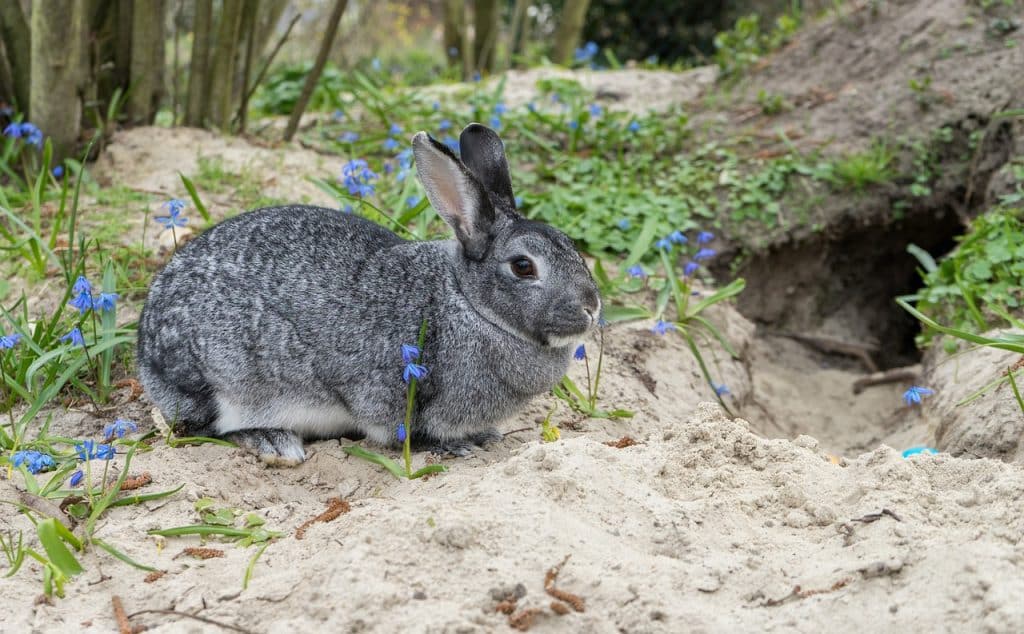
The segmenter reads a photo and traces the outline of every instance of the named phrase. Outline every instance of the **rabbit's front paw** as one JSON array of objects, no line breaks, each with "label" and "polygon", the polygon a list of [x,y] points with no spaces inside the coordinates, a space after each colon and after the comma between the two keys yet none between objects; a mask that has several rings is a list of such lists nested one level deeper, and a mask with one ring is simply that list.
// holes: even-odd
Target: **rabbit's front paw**
[{"label": "rabbit's front paw", "polygon": [[437,442],[429,447],[429,451],[441,455],[452,455],[458,457],[468,457],[473,455],[473,446],[483,448],[487,445],[501,441],[505,436],[495,428],[490,428],[457,441]]},{"label": "rabbit's front paw", "polygon": [[302,439],[292,431],[277,429],[248,429],[229,433],[224,437],[245,449],[255,454],[265,463],[270,466],[295,466],[302,463],[305,459]]}]

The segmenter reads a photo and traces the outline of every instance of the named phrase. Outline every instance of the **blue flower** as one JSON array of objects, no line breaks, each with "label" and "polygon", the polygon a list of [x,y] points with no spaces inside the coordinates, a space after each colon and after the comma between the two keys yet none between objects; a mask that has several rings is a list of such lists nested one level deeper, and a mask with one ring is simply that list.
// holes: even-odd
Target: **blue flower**
[{"label": "blue flower", "polygon": [[630,267],[627,272],[630,277],[637,278],[642,278],[646,276],[645,272],[642,266],[637,264]]},{"label": "blue flower", "polygon": [[103,312],[108,312],[114,309],[119,295],[116,293],[103,293],[101,292],[98,297],[93,299],[93,310],[97,310]]},{"label": "blue flower", "polygon": [[76,280],[72,288],[72,292],[77,295],[84,293],[91,294],[92,290],[91,284],[85,276],[79,276]]},{"label": "blue flower", "polygon": [[410,344],[402,344],[401,349],[403,362],[408,364],[420,358],[421,351],[418,346]]},{"label": "blue flower", "polygon": [[406,200],[407,207],[412,208],[417,206],[420,202],[421,198],[417,195],[410,195]]},{"label": "blue flower", "polygon": [[496,114],[491,116],[489,122],[492,129],[496,130],[500,130],[502,126],[502,121],[500,117]]},{"label": "blue flower", "polygon": [[85,346],[84,336],[79,327],[75,326],[70,332],[59,338],[61,342],[66,342],[70,341],[73,346]]},{"label": "blue flower", "polygon": [[472,76],[472,80],[473,82],[477,82],[481,81],[481,75],[479,71],[474,71],[473,75]]},{"label": "blue flower", "polygon": [[187,203],[179,199],[173,199],[163,204],[168,211],[168,216],[155,216],[154,220],[164,226],[164,230],[171,229],[175,227],[183,227],[187,224],[188,219],[180,216],[181,212]]},{"label": "blue flower", "polygon": [[339,140],[344,143],[353,143],[359,139],[359,134],[353,131],[345,131],[340,135]]},{"label": "blue flower", "polygon": [[380,71],[381,69],[381,62],[379,58],[375,57],[376,58],[373,58],[371,62],[371,66],[374,71]]},{"label": "blue flower", "polygon": [[590,61],[599,51],[598,45],[592,41],[588,41],[583,47],[575,49],[574,55],[574,59],[577,63]]},{"label": "blue flower", "polygon": [[671,242],[667,238],[663,238],[656,241],[655,246],[656,248],[664,250],[671,250],[672,246]]},{"label": "blue flower", "polygon": [[93,302],[92,297],[89,293],[83,292],[77,295],[74,299],[69,302],[69,304],[79,310],[80,314],[85,315],[93,306]]},{"label": "blue flower", "polygon": [[574,358],[578,361],[583,361],[586,357],[586,352],[584,344],[580,344],[574,353]]},{"label": "blue flower", "polygon": [[400,423],[396,431],[396,437],[399,442],[404,443],[406,439],[407,435],[406,427],[404,423]]},{"label": "blue flower", "polygon": [[25,122],[20,125],[20,132],[26,143],[37,147],[38,148],[42,146],[43,136],[38,127],[31,123]]},{"label": "blue flower", "polygon": [[514,199],[514,203],[516,208],[520,208],[525,200],[520,196],[515,196]]},{"label": "blue flower", "polygon": [[73,473],[69,480],[69,486],[74,487],[78,486],[84,477],[84,472],[79,469]]},{"label": "blue flower", "polygon": [[706,248],[701,248],[693,257],[694,261],[699,261],[711,258],[717,253],[714,249]]},{"label": "blue flower", "polygon": [[439,101],[434,101],[432,105],[433,110],[435,111],[439,111],[441,107],[441,105]]},{"label": "blue flower", "polygon": [[344,120],[345,116],[344,112],[340,109],[336,109],[332,114],[332,120],[341,122],[340,121]]},{"label": "blue flower", "polygon": [[413,156],[413,152],[410,148],[406,148],[398,154],[396,158],[398,159],[400,166],[404,169],[409,169],[411,166]]},{"label": "blue flower", "polygon": [[676,230],[671,233],[668,237],[669,241],[676,244],[684,244],[688,242],[686,236],[680,231]]},{"label": "blue flower", "polygon": [[595,117],[599,117],[603,112],[602,107],[598,104],[595,103],[590,105],[589,110],[591,116]]},{"label": "blue flower", "polygon": [[52,175],[57,179],[61,179],[64,173],[64,169],[62,165],[56,165],[51,171]]},{"label": "blue flower", "polygon": [[459,53],[459,49],[457,47],[453,46],[449,47],[447,52],[450,57],[457,57]]},{"label": "blue flower", "polygon": [[383,170],[385,175],[390,175],[394,170],[394,166],[389,162],[388,162],[384,164]]},{"label": "blue flower", "polygon": [[450,136],[446,136],[442,139],[442,143],[450,149],[456,154],[460,154],[460,145],[458,140],[449,135]]},{"label": "blue flower", "polygon": [[426,367],[422,365],[414,363],[408,363],[403,372],[403,378],[406,383],[410,382],[412,378],[419,380],[426,376],[428,371]]},{"label": "blue flower", "polygon": [[22,335],[18,333],[12,333],[8,335],[0,335],[0,350],[5,350],[12,349],[19,341]]},{"label": "blue flower", "polygon": [[641,127],[639,123],[640,122],[638,122],[634,120],[628,125],[627,129],[631,132],[635,133],[639,131]]},{"label": "blue flower", "polygon": [[445,118],[439,122],[438,129],[440,132],[444,132],[448,130],[453,126],[449,119]]},{"label": "blue flower", "polygon": [[527,108],[529,112],[536,112],[537,108],[537,107],[535,103],[531,101],[527,104]]},{"label": "blue flower", "polygon": [[504,103],[499,101],[495,105],[493,109],[494,113],[498,115],[504,115],[507,111],[507,107]]},{"label": "blue flower", "polygon": [[568,125],[569,129],[574,130],[576,130],[579,126],[579,122],[575,120],[571,120]]},{"label": "blue flower", "polygon": [[717,396],[721,396],[730,395],[731,393],[728,387],[724,384],[714,384],[713,387],[715,392]]},{"label": "blue flower", "polygon": [[396,136],[401,135],[403,131],[403,127],[397,123],[391,123],[389,129],[389,136]]},{"label": "blue flower", "polygon": [[675,324],[670,322],[666,322],[662,320],[658,320],[651,330],[656,334],[663,335],[670,331],[676,330]]},{"label": "blue flower", "polygon": [[343,207],[342,212],[348,214],[349,214],[353,213],[354,209],[352,205],[351,204],[347,204]]},{"label": "blue flower", "polygon": [[54,468],[56,465],[54,460],[50,455],[33,450],[16,451],[11,458],[11,463],[16,467],[24,465],[30,473],[35,474]]},{"label": "blue flower", "polygon": [[104,436],[106,440],[110,440],[115,436],[118,438],[123,438],[126,434],[137,432],[138,428],[136,423],[130,420],[116,419],[114,423],[105,426],[104,431]]},{"label": "blue flower", "polygon": [[115,454],[114,448],[108,444],[98,444],[91,440],[86,440],[81,443],[76,444],[75,448],[80,461],[93,460],[91,459],[108,460],[113,458]]},{"label": "blue flower", "polygon": [[699,232],[696,240],[697,244],[705,244],[713,240],[715,236],[713,233],[704,231]]},{"label": "blue flower", "polygon": [[934,391],[928,388],[919,386],[912,386],[903,393],[902,397],[907,406],[911,406],[922,403],[922,397],[934,394]]},{"label": "blue flower", "polygon": [[21,131],[21,127],[19,123],[13,122],[6,126],[3,132],[4,136],[16,139],[22,137]]},{"label": "blue flower", "polygon": [[342,180],[350,195],[364,197],[366,197],[374,194],[375,188],[371,181],[378,179],[377,174],[370,170],[366,161],[362,159],[352,159],[342,166]]},{"label": "blue flower", "polygon": [[393,151],[401,145],[393,138],[389,137],[382,143],[382,148],[386,151]]},{"label": "blue flower", "polygon": [[631,224],[629,220],[624,218],[617,221],[617,226],[620,230],[625,231],[629,230],[631,228]]},{"label": "blue flower", "polygon": [[684,267],[684,276],[689,277],[695,273],[700,266],[695,262],[688,262]]}]

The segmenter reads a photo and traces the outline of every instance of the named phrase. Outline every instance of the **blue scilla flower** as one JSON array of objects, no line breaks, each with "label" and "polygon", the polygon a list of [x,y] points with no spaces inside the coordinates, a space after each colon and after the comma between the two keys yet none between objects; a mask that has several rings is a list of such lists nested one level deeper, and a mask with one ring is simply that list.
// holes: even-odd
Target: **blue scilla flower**
[{"label": "blue scilla flower", "polygon": [[340,109],[336,109],[332,114],[332,119],[337,122],[343,121],[345,117],[345,113]]},{"label": "blue scilla flower", "polygon": [[637,264],[630,267],[627,272],[630,277],[637,278],[642,278],[646,276],[646,274],[642,266]]},{"label": "blue scilla flower", "polygon": [[58,165],[52,168],[51,173],[55,178],[59,180],[63,177],[64,173],[64,169],[62,165]]},{"label": "blue scilla flower", "polygon": [[594,41],[589,41],[582,47],[575,49],[574,56],[574,60],[577,62],[589,62],[599,51],[599,47]]},{"label": "blue scilla flower", "polygon": [[393,138],[389,137],[382,143],[382,148],[386,151],[390,152],[396,150],[400,145],[398,141]]},{"label": "blue scilla flower", "polygon": [[507,111],[507,107],[504,103],[499,101],[495,105],[493,109],[494,113],[498,115],[504,115]]},{"label": "blue scilla flower", "polygon": [[91,440],[86,440],[81,443],[76,444],[75,448],[80,461],[93,460],[91,459],[108,460],[113,458],[115,454],[114,448],[108,444],[98,444]]},{"label": "blue scilla flower", "polygon": [[926,387],[918,386],[912,386],[903,393],[902,397],[906,405],[911,406],[922,403],[922,397],[934,394],[934,391]]},{"label": "blue scilla flower", "polygon": [[590,105],[589,112],[592,117],[599,117],[603,111],[602,107],[598,104],[595,103]]},{"label": "blue scilla flower", "polygon": [[401,167],[404,169],[408,169],[411,167],[413,156],[413,151],[409,148],[407,148],[398,153],[397,158]]},{"label": "blue scilla flower", "polygon": [[428,371],[426,367],[420,364],[414,363],[407,363],[403,372],[403,378],[406,383],[408,383],[414,378],[418,380],[426,376]]},{"label": "blue scilla flower", "polygon": [[671,233],[668,237],[669,241],[676,244],[684,244],[688,242],[686,236],[680,231],[676,230]]},{"label": "blue scilla flower", "polygon": [[475,82],[480,82],[482,77],[479,71],[474,71],[474,72],[472,76],[472,81]]},{"label": "blue scilla flower", "polygon": [[684,276],[689,277],[693,275],[699,268],[699,264],[695,262],[688,262],[684,267]]},{"label": "blue scilla flower", "polygon": [[635,133],[639,131],[641,127],[639,123],[640,122],[638,122],[634,120],[627,127],[627,128],[630,132]]},{"label": "blue scilla flower", "polygon": [[527,108],[529,112],[536,112],[537,108],[537,107],[535,103],[531,101],[527,104]]},{"label": "blue scilla flower", "polygon": [[714,384],[713,387],[716,395],[721,396],[730,395],[731,393],[728,387],[724,384]]},{"label": "blue scilla flower", "polygon": [[440,102],[435,100],[432,105],[433,110],[435,111],[439,111],[441,107],[441,106]]},{"label": "blue scilla flower", "polygon": [[403,131],[403,127],[397,123],[391,123],[389,130],[389,136],[396,136],[401,135]]},{"label": "blue scilla flower", "polygon": [[574,130],[578,129],[579,125],[579,121],[573,120],[568,123],[568,125],[569,129]]},{"label": "blue scilla flower", "polygon": [[705,244],[711,242],[715,237],[713,233],[706,231],[702,231],[698,233],[696,240],[697,244]]},{"label": "blue scilla flower", "polygon": [[8,335],[0,335],[0,350],[8,350],[13,348],[19,341],[22,336],[18,333],[12,333]]},{"label": "blue scilla flower", "polygon": [[165,230],[172,229],[176,227],[183,227],[187,224],[188,219],[180,215],[186,204],[183,200],[177,199],[168,200],[163,206],[168,210],[168,216],[157,216],[153,219],[163,226]]},{"label": "blue scilla flower", "polygon": [[371,66],[374,71],[380,71],[382,66],[380,59],[375,56],[371,61]]},{"label": "blue scilla flower", "polygon": [[345,131],[339,136],[339,140],[344,143],[352,143],[356,142],[360,138],[358,133],[351,131]]},{"label": "blue scilla flower", "polygon": [[407,435],[406,428],[404,423],[399,423],[396,432],[396,437],[399,442],[404,443],[406,439]]},{"label": "blue scilla flower", "polygon": [[81,292],[73,299],[68,303],[79,311],[82,316],[92,309],[93,305],[92,296],[86,292]]},{"label": "blue scilla flower", "polygon": [[403,362],[407,364],[411,363],[419,359],[421,352],[420,348],[418,346],[410,344],[402,344],[401,351]]},{"label": "blue scilla flower", "polygon": [[460,152],[460,145],[458,140],[449,135],[442,138],[442,143],[447,147],[454,153],[458,155]]},{"label": "blue scilla flower", "polygon": [[629,230],[631,228],[631,224],[629,220],[624,217],[617,222],[617,226],[620,230],[625,231]]},{"label": "blue scilla flower", "polygon": [[21,138],[21,127],[20,123],[13,122],[4,127],[3,135],[13,139]]},{"label": "blue scilla flower", "polygon": [[97,297],[93,299],[93,309],[102,312],[108,312],[114,310],[119,295],[116,293],[105,293],[101,292]]},{"label": "blue scilla flower", "polygon": [[495,115],[491,116],[489,122],[492,129],[496,130],[500,130],[502,127],[502,121],[499,115],[495,114]]},{"label": "blue scilla flower", "polygon": [[24,465],[30,473],[35,474],[54,468],[56,465],[54,459],[47,454],[33,450],[16,451],[11,458],[11,463],[16,467]]},{"label": "blue scilla flower", "polygon": [[84,477],[84,472],[80,469],[74,472],[71,476],[69,480],[69,486],[74,487],[78,486],[81,482]]},{"label": "blue scilla flower", "polygon": [[137,432],[138,428],[136,423],[130,420],[116,419],[115,422],[104,427],[104,437],[108,441],[115,437],[122,438],[127,434]]},{"label": "blue scilla flower", "polygon": [[586,357],[586,352],[584,344],[580,344],[574,353],[574,358],[578,361],[583,361]]},{"label": "blue scilla flower", "polygon": [[72,288],[72,292],[77,295],[84,293],[91,294],[92,290],[91,282],[84,276],[79,276],[76,280]]},{"label": "blue scilla flower", "polygon": [[64,336],[60,337],[60,341],[65,342],[69,341],[74,346],[85,346],[84,336],[79,327],[76,326]]},{"label": "blue scilla flower", "polygon": [[706,248],[701,248],[693,257],[694,261],[699,261],[711,258],[717,253],[714,249]]},{"label": "blue scilla flower", "polygon": [[350,214],[354,212],[354,208],[351,204],[347,204],[343,207],[342,211],[343,213]]},{"label": "blue scilla flower", "polygon": [[416,207],[420,203],[421,197],[417,195],[411,195],[406,199],[406,203],[407,207],[412,208]]},{"label": "blue scilla flower", "polygon": [[453,58],[458,56],[459,54],[459,50],[457,47],[453,46],[448,48],[448,55]]},{"label": "blue scilla flower", "polygon": [[451,128],[452,124],[449,119],[445,118],[440,121],[437,129],[441,132],[445,132]]},{"label": "blue scilla flower", "polygon": [[378,178],[377,174],[370,170],[366,161],[362,159],[352,159],[343,165],[342,170],[342,180],[350,195],[364,197],[370,196],[375,192],[375,188],[372,182]]},{"label": "blue scilla flower", "polygon": [[651,330],[656,334],[663,335],[670,331],[674,331],[676,328],[674,323],[668,322],[662,320],[658,320]]},{"label": "blue scilla flower", "polygon": [[523,197],[518,195],[514,197],[514,204],[517,209],[521,207],[522,207],[524,201]]},{"label": "blue scilla flower", "polygon": [[389,175],[393,172],[395,168],[394,167],[390,162],[386,162],[383,167],[383,171],[385,175]]},{"label": "blue scilla flower", "polygon": [[668,251],[672,248],[672,244],[669,239],[663,238],[656,241],[655,246],[656,248]]},{"label": "blue scilla flower", "polygon": [[42,132],[34,124],[27,122],[21,123],[10,123],[4,130],[3,134],[11,138],[21,138],[28,144],[41,148],[43,137]]}]

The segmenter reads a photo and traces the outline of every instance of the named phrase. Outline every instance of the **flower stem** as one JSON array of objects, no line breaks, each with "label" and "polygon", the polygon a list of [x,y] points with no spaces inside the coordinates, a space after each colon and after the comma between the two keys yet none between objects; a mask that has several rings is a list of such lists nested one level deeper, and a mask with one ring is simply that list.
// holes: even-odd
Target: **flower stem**
[{"label": "flower stem", "polygon": [[591,399],[591,408],[592,410],[596,408],[596,402],[601,374],[603,359],[604,335],[604,329],[599,324],[598,328],[599,334],[599,353],[592,394]]},{"label": "flower stem", "polygon": [[[411,478],[412,473],[411,460],[411,443],[412,435],[411,424],[416,391],[418,380],[414,377],[410,377],[407,392],[406,412],[404,422],[406,432],[406,436],[403,445],[403,457],[405,465],[407,478]],[[420,351],[420,356],[418,360],[422,363],[424,352],[424,346],[427,328],[427,320],[424,318],[421,323],[417,344]]]}]

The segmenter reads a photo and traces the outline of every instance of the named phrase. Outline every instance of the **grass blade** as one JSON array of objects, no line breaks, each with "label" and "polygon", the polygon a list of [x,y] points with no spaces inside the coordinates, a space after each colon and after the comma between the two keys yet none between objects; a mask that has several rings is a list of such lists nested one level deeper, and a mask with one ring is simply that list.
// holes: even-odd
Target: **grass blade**
[{"label": "grass blade", "polygon": [[181,172],[179,172],[179,176],[192,201],[201,217],[208,223],[211,221],[211,215],[199,196],[193,182]]},{"label": "grass blade", "polygon": [[132,559],[127,555],[105,542],[99,539],[93,538],[92,543],[105,550],[116,558],[129,565],[138,569],[150,572],[156,571],[156,568],[155,568],[141,564]]},{"label": "grass blade", "polygon": [[384,455],[369,451],[356,445],[351,445],[343,448],[344,451],[349,454],[379,465],[385,468],[398,478],[403,479],[406,477],[406,473],[398,463]]}]

